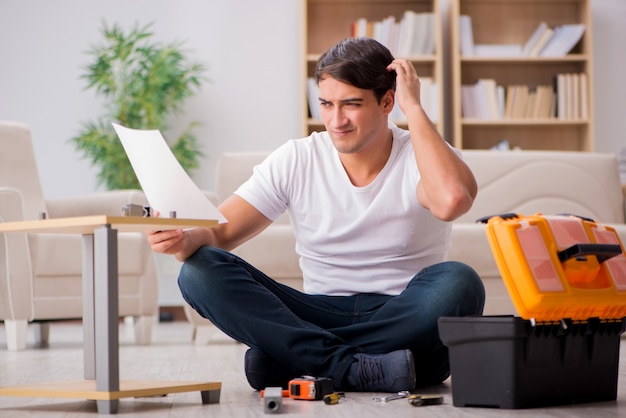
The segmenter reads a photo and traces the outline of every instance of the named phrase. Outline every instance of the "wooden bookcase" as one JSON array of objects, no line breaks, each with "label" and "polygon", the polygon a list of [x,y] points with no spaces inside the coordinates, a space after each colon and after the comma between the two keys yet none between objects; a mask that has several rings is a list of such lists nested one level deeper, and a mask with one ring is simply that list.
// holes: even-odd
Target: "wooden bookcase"
[{"label": "wooden bookcase", "polygon": [[[305,78],[314,77],[316,63],[320,55],[331,46],[343,39],[351,36],[351,25],[362,17],[370,21],[381,21],[386,18],[393,15],[398,23],[402,18],[405,11],[409,10],[419,13],[433,13],[435,49],[432,55],[397,57],[409,59],[415,66],[420,76],[429,77],[436,83],[436,88],[439,99],[437,108],[438,118],[433,121],[439,132],[443,133],[444,120],[443,107],[444,100],[443,91],[443,70],[442,25],[440,12],[437,0],[306,0],[305,20],[306,30],[305,34],[306,74]],[[322,121],[311,118],[307,101],[306,125],[304,130],[307,135],[314,131],[325,130]],[[398,126],[407,125],[397,121]],[[307,89],[306,80],[303,89]]]},{"label": "wooden bookcase", "polygon": [[[449,14],[451,33],[450,61],[452,73],[451,93],[452,105],[452,142],[457,148],[476,149],[488,149],[506,138],[512,147],[531,149],[594,151],[593,122],[592,25],[589,0],[452,0],[452,6]],[[482,78],[492,78],[500,85],[553,85],[556,74],[586,73],[587,83],[587,117],[564,120],[554,117],[538,119],[507,119],[489,120],[462,118],[461,86],[475,83]],[[581,22],[586,28],[582,38],[570,53],[563,57],[490,57],[461,55],[460,20],[461,15],[471,16],[474,44],[519,44],[523,46],[541,22],[553,27]]]}]

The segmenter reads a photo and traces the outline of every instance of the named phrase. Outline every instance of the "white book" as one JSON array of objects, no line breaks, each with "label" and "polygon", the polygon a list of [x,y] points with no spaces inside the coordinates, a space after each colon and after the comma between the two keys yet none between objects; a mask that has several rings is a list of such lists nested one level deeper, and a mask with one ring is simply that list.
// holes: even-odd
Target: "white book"
[{"label": "white book", "polygon": [[572,119],[580,119],[581,115],[580,114],[581,105],[580,107],[580,83],[579,78],[580,80],[579,74],[575,73],[570,75],[571,81],[570,80],[571,85],[572,95]]},{"label": "white book", "polygon": [[476,86],[470,85],[461,85],[461,102],[462,118],[476,118],[475,110],[472,104],[472,96],[474,93],[474,87]]},{"label": "white book", "polygon": [[354,37],[363,37],[367,36],[367,19],[363,18],[360,18],[356,21],[355,26],[355,30]]},{"label": "white book", "polygon": [[[477,84],[479,89],[481,104],[481,114],[483,119],[496,120],[500,118],[500,112],[498,102],[497,86],[494,79],[479,79]],[[484,99],[485,104],[481,103]]]},{"label": "white book", "polygon": [[416,16],[416,33],[415,42],[413,46],[412,53],[414,55],[426,55],[434,53],[434,15],[431,13],[418,13]]},{"label": "white book", "polygon": [[527,41],[524,46],[522,50],[522,55],[528,56],[533,47],[537,44],[542,35],[549,27],[545,22],[541,22]]},{"label": "white book", "polygon": [[415,37],[417,34],[417,29],[415,25],[416,21],[416,13],[410,10],[406,10],[403,16],[402,22],[403,28],[401,32],[403,37],[399,40],[401,47],[399,48],[398,55],[401,57],[407,57],[411,56]]},{"label": "white book", "polygon": [[433,100],[434,102],[433,87],[433,82],[432,78],[428,77],[420,77],[420,100],[423,108],[426,113],[429,117],[431,121],[435,122],[434,113]]},{"label": "white book", "polygon": [[461,54],[464,56],[474,56],[474,45],[471,16],[467,15],[461,15],[459,18],[459,23],[460,29],[459,34],[460,38]]},{"label": "white book", "polygon": [[498,107],[498,119],[503,119],[505,115],[505,87],[503,86],[496,86],[497,101]]},{"label": "white book", "polygon": [[319,89],[316,80],[312,76],[307,79],[307,96],[309,107],[310,114],[312,119],[321,120],[321,116],[319,100]]},{"label": "white book", "polygon": [[517,57],[522,56],[522,50],[521,45],[517,44],[476,44],[474,47],[474,56],[491,57]]},{"label": "white book", "polygon": [[393,47],[391,37],[392,32],[392,28],[395,22],[395,18],[392,16],[386,18],[381,21],[374,24],[374,39],[378,40],[381,44],[385,45],[388,49],[392,50]]},{"label": "white book", "polygon": [[586,73],[579,73],[580,91],[580,118],[584,120],[589,119],[589,103],[588,82],[588,78]]},{"label": "white book", "polygon": [[546,57],[559,57],[567,55],[576,45],[581,39],[586,29],[585,24],[567,24],[559,27],[558,36],[555,35],[553,38],[545,47],[541,52],[540,55]]},{"label": "white book", "polygon": [[431,112],[429,115],[432,122],[438,122],[440,118],[440,110],[439,112],[440,101],[439,92],[437,86],[437,82],[433,81],[431,85]]},{"label": "white book", "polygon": [[555,31],[551,28],[547,28],[542,34],[535,44],[528,53],[528,56],[532,57],[536,57],[540,55],[544,48],[550,41],[554,37]]},{"label": "white book", "polygon": [[435,19],[434,13],[427,13],[427,17],[429,29],[426,38],[424,54],[431,55],[435,53],[436,44],[435,37],[435,29],[437,23]]},{"label": "white book", "polygon": [[393,54],[394,56],[398,56],[399,43],[400,38],[401,24],[400,22],[395,22],[392,28],[392,32],[390,36],[391,40],[390,42],[392,45],[393,50]]},{"label": "white book", "polygon": [[565,74],[556,74],[557,81],[556,79],[557,89],[557,118],[561,120],[567,119],[567,110],[566,103],[567,99],[566,94],[566,85]]},{"label": "white book", "polygon": [[382,21],[376,21],[378,22],[373,22],[372,26],[373,28],[372,38],[379,42],[383,45],[389,48],[389,46],[387,42],[386,35],[384,32],[383,25]]}]

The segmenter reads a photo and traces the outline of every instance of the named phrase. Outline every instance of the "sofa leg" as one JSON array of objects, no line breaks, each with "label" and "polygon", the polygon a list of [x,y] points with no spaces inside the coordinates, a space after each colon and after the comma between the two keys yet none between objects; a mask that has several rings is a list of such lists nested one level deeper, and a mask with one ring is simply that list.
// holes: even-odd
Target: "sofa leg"
[{"label": "sofa leg", "polygon": [[135,316],[134,319],[134,324],[135,340],[137,344],[142,345],[150,345],[152,336],[152,328],[155,321],[155,316]]},{"label": "sofa leg", "polygon": [[7,339],[7,347],[9,351],[20,351],[25,350],[26,346],[26,337],[28,324],[28,320],[14,320],[4,319],[5,330]]},{"label": "sofa leg", "polygon": [[36,324],[35,325],[35,341],[37,346],[42,347],[49,347],[50,322],[41,322]]},{"label": "sofa leg", "polygon": [[211,342],[212,336],[215,332],[215,327],[212,325],[195,325],[193,335],[194,345],[206,345]]}]

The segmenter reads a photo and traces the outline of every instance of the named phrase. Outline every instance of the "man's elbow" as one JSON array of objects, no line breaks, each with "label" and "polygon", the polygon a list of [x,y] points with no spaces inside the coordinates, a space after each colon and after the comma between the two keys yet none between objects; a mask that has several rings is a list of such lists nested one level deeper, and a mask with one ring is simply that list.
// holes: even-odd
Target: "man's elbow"
[{"label": "man's elbow", "polygon": [[474,199],[474,195],[466,191],[460,192],[450,194],[447,199],[434,207],[430,208],[432,214],[439,219],[446,222],[450,222],[455,220],[462,215],[469,211],[472,206]]}]

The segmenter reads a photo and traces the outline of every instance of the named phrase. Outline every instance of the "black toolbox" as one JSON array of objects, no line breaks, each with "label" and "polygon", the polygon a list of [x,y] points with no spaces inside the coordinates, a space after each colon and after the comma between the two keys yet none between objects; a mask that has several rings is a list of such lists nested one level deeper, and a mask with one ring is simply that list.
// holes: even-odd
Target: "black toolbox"
[{"label": "black toolbox", "polygon": [[539,215],[525,217],[514,214],[488,218],[487,233],[493,253],[504,281],[520,316],[442,317],[438,322],[440,339],[449,348],[453,404],[459,407],[481,407],[513,409],[615,400],[617,396],[620,338],[625,329],[626,303],[626,261],[623,248],[614,230],[587,219],[569,216],[546,217]]}]

